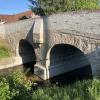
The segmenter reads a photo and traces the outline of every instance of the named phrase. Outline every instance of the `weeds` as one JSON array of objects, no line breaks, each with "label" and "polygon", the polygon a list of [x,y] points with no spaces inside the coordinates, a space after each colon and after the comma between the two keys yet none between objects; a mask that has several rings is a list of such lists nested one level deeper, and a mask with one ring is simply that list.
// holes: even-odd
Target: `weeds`
[{"label": "weeds", "polygon": [[18,71],[16,72],[15,72],[11,74],[6,76],[0,77],[0,100],[29,100],[27,99],[32,100],[100,100],[100,80],[97,79],[89,80],[78,81],[73,84],[59,86],[54,84],[54,85],[45,86],[41,87],[40,86],[35,89],[32,89],[33,82],[29,80],[28,81],[26,77],[22,72]]}]

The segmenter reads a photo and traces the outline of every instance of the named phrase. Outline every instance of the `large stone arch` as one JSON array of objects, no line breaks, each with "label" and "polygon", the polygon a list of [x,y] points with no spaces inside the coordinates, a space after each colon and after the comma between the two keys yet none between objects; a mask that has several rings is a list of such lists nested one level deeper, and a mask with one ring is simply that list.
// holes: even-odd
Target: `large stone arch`
[{"label": "large stone arch", "polygon": [[90,38],[83,36],[75,34],[71,34],[66,32],[67,33],[55,32],[51,32],[47,34],[47,40],[49,48],[53,47],[55,44],[63,44],[61,43],[72,45],[76,47],[83,52],[84,52],[84,54],[90,53],[92,48],[93,40],[90,39]]},{"label": "large stone arch", "polygon": [[89,34],[84,34],[80,33],[82,34],[78,33],[80,34],[73,33],[76,31],[72,31],[72,33],[68,33],[66,29],[64,33],[62,29],[61,33],[60,31],[57,31],[48,33],[47,38],[47,40],[49,48],[51,48],[56,44],[60,44],[62,43],[72,45],[76,47],[84,53],[88,59],[91,64],[92,69],[92,73],[94,77],[98,77],[100,76],[100,72],[99,72],[100,70],[100,66],[99,68],[100,64],[99,62],[100,60],[100,40],[95,37],[95,35]]},{"label": "large stone arch", "polygon": [[[87,58],[83,52],[76,47],[72,45],[62,43],[60,44],[56,44],[49,49],[46,57],[47,61],[46,61],[47,77],[45,78],[49,79],[53,79],[57,80],[55,79],[60,80],[55,76],[57,76],[67,73],[72,72],[73,74],[73,75],[71,74],[72,81],[74,79],[80,79],[93,77],[92,76],[91,66]],[[65,77],[67,78],[65,79],[65,78],[61,80],[63,80],[67,80],[68,76],[70,77],[69,75]],[[62,75],[61,78],[63,78]]]}]

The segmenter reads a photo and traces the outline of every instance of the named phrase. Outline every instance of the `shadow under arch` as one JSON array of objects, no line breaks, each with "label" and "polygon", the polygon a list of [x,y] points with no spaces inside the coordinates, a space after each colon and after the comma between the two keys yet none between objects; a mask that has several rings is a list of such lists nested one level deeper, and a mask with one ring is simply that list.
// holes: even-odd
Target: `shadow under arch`
[{"label": "shadow under arch", "polygon": [[46,63],[46,67],[48,72],[47,73],[47,78],[51,80],[49,81],[52,83],[58,82],[63,83],[67,84],[65,83],[70,83],[76,81],[76,80],[91,79],[92,77],[92,71],[91,66],[85,54],[80,50],[74,46],[67,44],[57,44],[53,46],[48,52],[46,60],[47,59],[48,59]]},{"label": "shadow under arch", "polygon": [[27,72],[25,71],[30,70],[33,74],[34,72],[34,66],[36,63],[36,56],[33,46],[25,39],[21,39],[19,43],[19,55],[20,55],[22,59],[24,72]]}]

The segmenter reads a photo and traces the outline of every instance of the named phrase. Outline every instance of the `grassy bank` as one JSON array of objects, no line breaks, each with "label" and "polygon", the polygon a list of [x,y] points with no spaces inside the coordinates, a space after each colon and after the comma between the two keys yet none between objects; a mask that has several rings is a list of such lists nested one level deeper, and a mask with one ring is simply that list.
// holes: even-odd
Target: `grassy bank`
[{"label": "grassy bank", "polygon": [[27,79],[23,73],[18,71],[19,72],[15,72],[10,75],[4,76],[6,77],[1,77],[0,80],[0,100],[100,100],[100,80],[95,79],[93,80],[87,80],[75,82],[74,84],[59,86],[55,85],[43,87],[39,87],[35,88],[33,86],[34,80],[33,78],[33,82],[31,79],[31,81]]},{"label": "grassy bank", "polygon": [[10,57],[10,50],[5,46],[1,44],[0,45],[0,59]]},{"label": "grassy bank", "polygon": [[7,41],[1,38],[0,39],[0,59],[10,57],[11,55],[11,51],[9,45]]}]

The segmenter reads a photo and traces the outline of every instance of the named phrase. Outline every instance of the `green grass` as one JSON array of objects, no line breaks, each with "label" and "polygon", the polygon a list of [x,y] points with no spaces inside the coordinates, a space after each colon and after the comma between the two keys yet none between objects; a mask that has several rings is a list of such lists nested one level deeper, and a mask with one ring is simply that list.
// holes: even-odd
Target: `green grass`
[{"label": "green grass", "polygon": [[0,44],[0,59],[10,57],[10,50],[4,45]]},{"label": "green grass", "polygon": [[100,100],[100,80],[96,79],[90,80],[78,81],[73,84],[60,86],[54,85],[52,85],[44,87],[38,87],[37,89],[33,89],[32,86],[33,82],[34,84],[34,79],[33,81],[27,80],[25,75],[22,72],[18,71],[16,72],[15,72],[9,75],[0,77],[0,100]]}]

